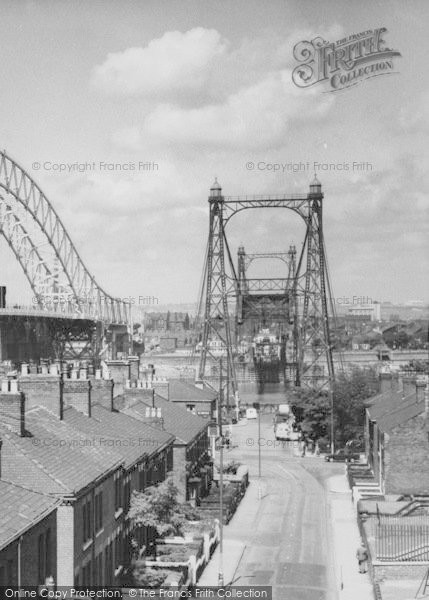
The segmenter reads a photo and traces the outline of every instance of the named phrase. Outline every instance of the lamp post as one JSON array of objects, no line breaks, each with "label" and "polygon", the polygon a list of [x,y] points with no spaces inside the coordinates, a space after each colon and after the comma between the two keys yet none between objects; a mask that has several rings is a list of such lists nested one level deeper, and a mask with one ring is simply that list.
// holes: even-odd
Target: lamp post
[{"label": "lamp post", "polygon": [[261,406],[259,402],[253,403],[253,407],[257,410],[258,414],[258,498],[260,501],[262,497],[261,478],[261,424]]},{"label": "lamp post", "polygon": [[331,433],[330,437],[331,439],[331,454],[334,454],[335,449],[334,436],[334,399],[332,385],[332,381],[330,378],[329,387],[330,411],[331,415],[331,421],[330,425]]}]

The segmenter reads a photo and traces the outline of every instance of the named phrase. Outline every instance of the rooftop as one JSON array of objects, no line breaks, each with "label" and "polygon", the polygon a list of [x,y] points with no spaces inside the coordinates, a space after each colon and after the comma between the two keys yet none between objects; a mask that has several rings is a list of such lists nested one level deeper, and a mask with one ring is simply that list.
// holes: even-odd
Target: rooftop
[{"label": "rooftop", "polygon": [[61,421],[44,408],[36,407],[26,412],[26,434],[23,438],[13,432],[4,424],[0,424],[0,436],[3,441],[2,452],[2,479],[38,492],[56,495],[73,495],[117,468],[121,463],[116,456],[102,448],[95,447],[88,438],[63,421]]},{"label": "rooftop", "polygon": [[[207,420],[193,414],[180,405],[167,400],[155,393],[154,400],[154,404],[156,408],[161,408],[164,430],[174,435],[179,442],[185,444],[189,443],[204,430],[206,430],[208,425]],[[127,414],[136,418],[144,420],[146,416],[146,408],[152,406],[151,399],[134,400],[131,404],[127,405],[122,401],[117,398],[115,401],[120,409]]]},{"label": "rooftop", "polygon": [[367,408],[370,418],[376,422],[380,430],[386,433],[390,431],[395,427],[424,412],[425,410],[425,405],[424,401],[418,401],[415,390],[405,396],[402,390],[392,391],[394,390],[375,396],[367,403]]},{"label": "rooftop", "polygon": [[143,454],[151,455],[156,453],[163,447],[175,439],[171,434],[145,424],[135,418],[117,411],[112,412],[103,406],[97,405],[92,406],[92,415],[91,419],[97,420],[103,427],[106,438],[110,436],[115,440],[121,440],[125,443],[118,443],[116,450],[120,450],[126,460],[126,466],[130,466],[134,462]]},{"label": "rooftop", "polygon": [[43,494],[28,490],[14,484],[0,480],[0,549],[5,547],[21,534],[29,527],[38,522],[48,514],[53,511],[59,503],[58,500]]},{"label": "rooftop", "polygon": [[191,384],[178,379],[169,379],[169,396],[171,401],[196,401],[205,402],[203,401],[211,402],[217,398],[217,394],[212,390],[206,389],[208,388],[201,389]]}]

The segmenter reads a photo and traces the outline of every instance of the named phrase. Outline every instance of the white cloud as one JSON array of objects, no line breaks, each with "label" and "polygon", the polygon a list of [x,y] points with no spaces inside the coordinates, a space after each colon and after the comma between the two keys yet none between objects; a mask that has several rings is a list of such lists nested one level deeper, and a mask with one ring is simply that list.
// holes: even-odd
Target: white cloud
[{"label": "white cloud", "polygon": [[290,71],[280,71],[272,74],[261,81],[230,95],[224,103],[207,105],[200,108],[185,109],[169,104],[160,105],[149,114],[145,121],[144,127],[145,133],[160,141],[166,141],[170,143],[209,145],[251,149],[273,147],[285,142],[284,137],[293,120],[310,120],[324,115],[335,100],[332,96],[315,96],[311,91],[304,97],[290,80]]},{"label": "white cloud", "polygon": [[146,47],[133,47],[117,53],[110,53],[104,63],[96,67],[93,74],[93,82],[95,86],[109,93],[123,95],[132,95],[153,96],[158,94],[171,95],[188,90],[197,90],[203,87],[205,82],[210,77],[210,70],[216,58],[222,55],[226,49],[226,44],[216,30],[198,27],[183,33],[177,31],[167,32],[160,38],[150,41]]}]

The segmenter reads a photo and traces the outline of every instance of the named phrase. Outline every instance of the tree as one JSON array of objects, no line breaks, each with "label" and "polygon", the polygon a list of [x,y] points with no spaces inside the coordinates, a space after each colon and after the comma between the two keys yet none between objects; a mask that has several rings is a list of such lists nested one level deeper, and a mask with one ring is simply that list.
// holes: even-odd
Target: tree
[{"label": "tree", "polygon": [[[166,480],[155,486],[152,486],[143,492],[133,492],[129,513],[130,518],[134,527],[141,526],[154,529],[158,537],[164,537],[168,535],[183,535],[183,528],[189,519],[194,517],[193,510],[191,506],[185,503],[181,503],[177,501],[178,490],[174,483],[172,478],[168,477]],[[156,544],[154,547],[154,553],[156,556]]]},{"label": "tree", "polygon": [[295,406],[295,414],[302,414],[301,427],[302,432],[308,437],[314,439],[318,439],[326,437],[329,431],[330,405],[327,394],[317,393],[311,390],[300,390],[296,392],[296,397],[293,401]]},{"label": "tree", "polygon": [[[365,401],[379,391],[377,373],[372,369],[362,369],[358,368],[347,374],[338,375],[333,388],[334,424],[334,435],[336,441],[344,444],[347,440],[357,437],[362,431],[365,413]],[[327,393],[319,393],[309,390],[297,390],[292,401],[295,405],[295,414],[302,413],[301,430],[309,437],[316,439],[330,437],[331,419],[331,406],[329,397]]]},{"label": "tree", "polygon": [[347,374],[340,374],[335,383],[333,392],[335,427],[339,441],[345,443],[348,439],[353,438],[362,433],[365,415],[365,401],[376,394],[379,390],[378,379],[376,373],[373,369],[362,369],[358,368]]},{"label": "tree", "polygon": [[190,314],[186,313],[184,318],[184,322],[183,324],[184,330],[189,330],[190,326],[190,320],[189,315]]}]

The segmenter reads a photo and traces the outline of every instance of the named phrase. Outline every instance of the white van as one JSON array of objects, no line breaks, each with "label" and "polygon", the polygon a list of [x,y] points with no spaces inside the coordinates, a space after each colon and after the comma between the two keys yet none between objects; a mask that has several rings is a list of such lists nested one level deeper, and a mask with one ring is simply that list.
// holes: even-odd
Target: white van
[{"label": "white van", "polygon": [[246,418],[249,419],[257,419],[258,416],[257,411],[255,408],[247,408],[246,411]]},{"label": "white van", "polygon": [[291,441],[297,441],[300,439],[301,435],[299,431],[294,431],[292,426],[290,422],[281,422],[276,424],[275,429],[275,436],[276,440]]}]

